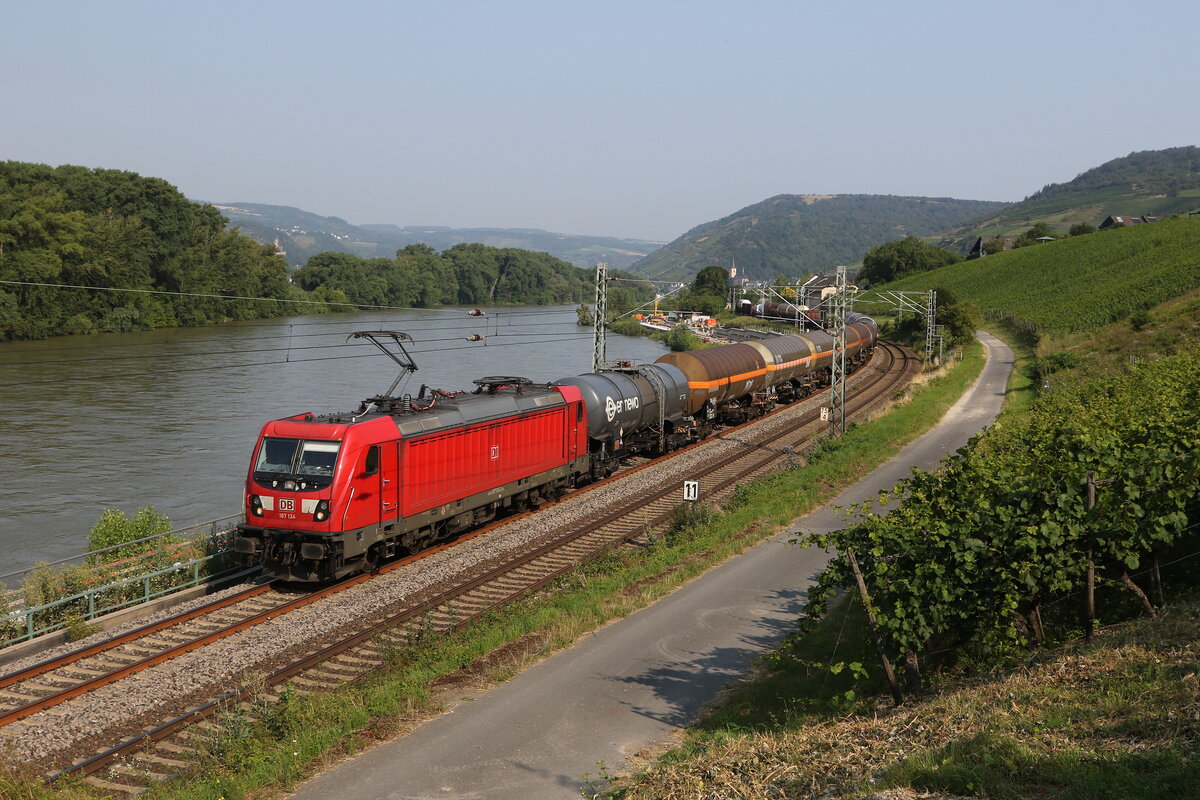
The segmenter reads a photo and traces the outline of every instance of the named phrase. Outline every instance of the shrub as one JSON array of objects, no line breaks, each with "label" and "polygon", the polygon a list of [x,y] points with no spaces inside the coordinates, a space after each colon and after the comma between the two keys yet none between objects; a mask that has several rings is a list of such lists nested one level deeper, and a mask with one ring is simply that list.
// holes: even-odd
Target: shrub
[{"label": "shrub", "polygon": [[675,326],[672,330],[666,333],[663,340],[669,346],[671,350],[676,352],[692,350],[700,348],[702,344],[702,340],[691,332],[686,325],[681,324]]},{"label": "shrub", "polygon": [[[171,531],[171,524],[169,519],[155,510],[153,506],[147,506],[136,512],[132,519],[127,518],[125,512],[119,509],[106,509],[99,520],[93,527],[88,539],[88,550],[96,551],[164,533]],[[98,558],[105,563],[139,554],[151,548],[144,545],[122,548],[105,553]],[[165,540],[157,545],[166,544]]]},{"label": "shrub", "polygon": [[79,641],[101,631],[100,627],[87,621],[82,616],[74,615],[67,618],[65,626],[68,642],[74,642]]}]

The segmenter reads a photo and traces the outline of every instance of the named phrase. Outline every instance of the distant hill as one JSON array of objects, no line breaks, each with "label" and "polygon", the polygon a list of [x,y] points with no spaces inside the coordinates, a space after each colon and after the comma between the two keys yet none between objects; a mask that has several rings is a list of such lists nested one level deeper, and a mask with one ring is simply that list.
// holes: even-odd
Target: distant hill
[{"label": "distant hill", "polygon": [[1110,215],[1131,216],[1156,215],[1162,217],[1200,210],[1200,147],[1188,146],[1154,151],[1141,151],[1116,159],[1084,172],[1069,182],[1048,185],[1020,202],[941,232],[942,246],[957,247],[966,252],[979,236],[1015,236],[1038,222],[1045,222],[1055,231],[1064,233],[1075,223],[1097,225]]},{"label": "distant hill", "polygon": [[432,226],[400,226],[389,224],[353,225],[338,217],[324,217],[292,207],[240,202],[212,204],[246,235],[264,244],[272,244],[277,238],[289,264],[302,265],[313,255],[323,252],[345,252],[364,258],[383,257],[390,258],[407,245],[421,243],[440,251],[461,243],[478,243],[499,248],[517,248],[547,253],[579,267],[590,268],[598,261],[606,261],[612,269],[625,269],[660,246],[663,242],[555,233],[537,229],[472,228],[466,229]]},{"label": "distant hill", "polygon": [[910,235],[925,236],[971,218],[1000,211],[1006,204],[999,202],[883,195],[778,195],[722,218],[697,227],[633,265],[633,271],[654,279],[678,280],[691,278],[699,269],[709,265],[728,266],[735,261],[740,275],[756,280],[769,280],[781,274],[792,277],[858,262],[869,248]]}]

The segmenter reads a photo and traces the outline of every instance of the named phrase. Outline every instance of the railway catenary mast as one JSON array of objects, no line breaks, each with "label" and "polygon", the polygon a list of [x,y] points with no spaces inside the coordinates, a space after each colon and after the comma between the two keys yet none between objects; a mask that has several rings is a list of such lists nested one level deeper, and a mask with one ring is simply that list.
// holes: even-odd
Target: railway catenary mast
[{"label": "railway catenary mast", "polygon": [[831,365],[830,418],[831,430],[838,435],[845,432],[846,379],[847,375],[846,342],[846,318],[850,303],[847,280],[846,267],[840,264],[836,269],[835,293],[830,299],[829,311],[831,318],[834,341],[834,354]]}]

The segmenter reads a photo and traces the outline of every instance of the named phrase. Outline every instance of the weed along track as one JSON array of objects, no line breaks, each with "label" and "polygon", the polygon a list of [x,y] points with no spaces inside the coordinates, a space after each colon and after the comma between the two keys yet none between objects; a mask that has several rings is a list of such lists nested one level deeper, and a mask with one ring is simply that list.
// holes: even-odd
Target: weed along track
[{"label": "weed along track", "polygon": [[[443,546],[396,562],[378,571],[296,598],[262,587],[174,626],[162,622],[138,630],[132,642],[104,642],[99,652],[56,665],[51,661],[1,679],[0,698],[13,700],[0,733],[0,745],[51,777],[74,773],[113,795],[131,795],[192,767],[226,724],[271,716],[271,704],[291,695],[330,690],[385,665],[391,654],[433,635],[463,626],[503,604],[530,595],[598,554],[664,526],[682,501],[682,480],[699,480],[702,500],[723,499],[737,484],[776,469],[825,428],[819,421],[819,394],[671,455],[640,465],[565,498],[550,509],[512,517]],[[882,341],[873,360],[854,376],[848,413],[860,415],[909,382],[920,367],[914,355]],[[102,673],[94,660],[117,657],[130,662]],[[198,634],[182,632],[186,624],[211,628]]]}]

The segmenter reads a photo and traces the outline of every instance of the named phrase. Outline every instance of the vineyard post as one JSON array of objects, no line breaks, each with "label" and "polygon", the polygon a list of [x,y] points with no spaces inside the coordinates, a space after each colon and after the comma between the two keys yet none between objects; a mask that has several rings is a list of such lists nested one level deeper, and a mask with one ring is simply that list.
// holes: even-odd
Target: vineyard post
[{"label": "vineyard post", "polygon": [[867,613],[870,630],[879,656],[896,706],[901,706],[903,699],[890,660],[886,653],[882,638],[879,633],[876,618],[867,588],[858,563],[853,551],[846,551],[847,556],[856,581],[860,596]]},{"label": "vineyard post", "polygon": [[1092,529],[1091,513],[1094,508],[1096,499],[1096,486],[1095,471],[1088,470],[1087,479],[1087,490],[1086,503],[1089,546],[1087,553],[1087,565],[1085,607],[1085,640],[1090,643],[1094,635],[1095,605],[1095,568],[1093,550],[1090,543],[1094,538],[1094,533]]},{"label": "vineyard post", "polygon": [[1152,571],[1151,575],[1152,581],[1152,591],[1155,597],[1155,601],[1160,608],[1165,608],[1165,595],[1157,551],[1152,549]]}]

